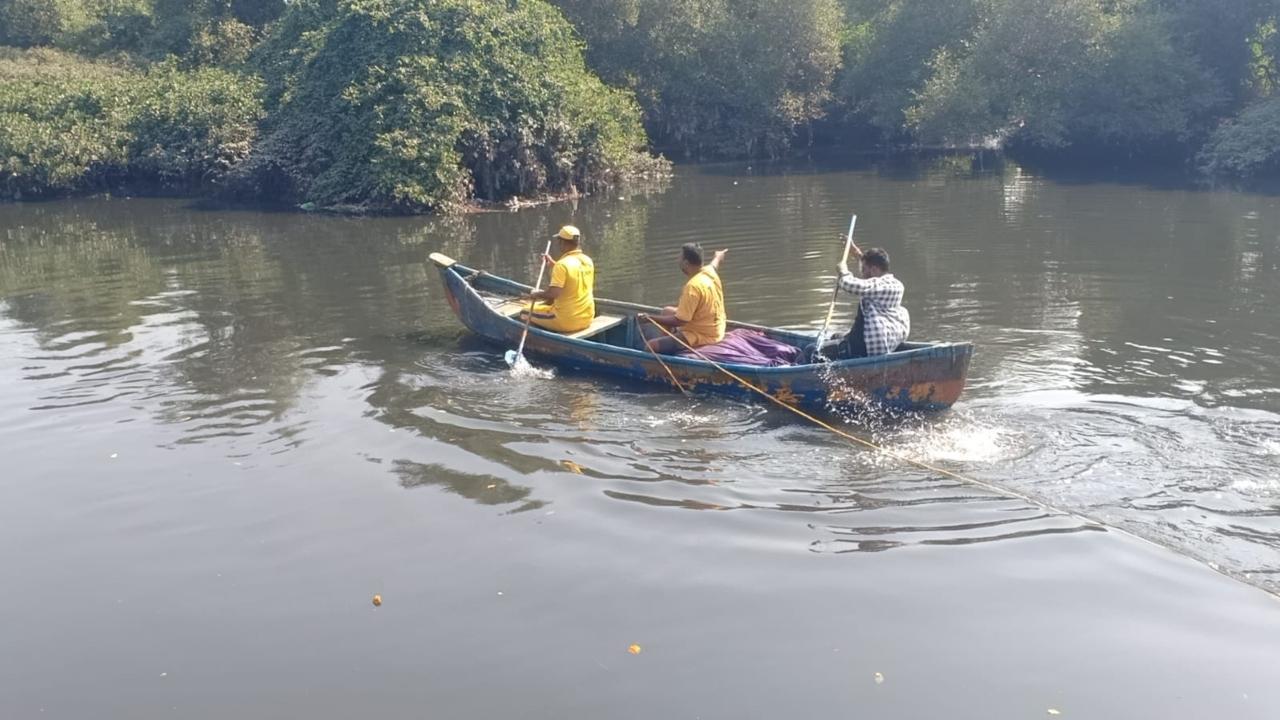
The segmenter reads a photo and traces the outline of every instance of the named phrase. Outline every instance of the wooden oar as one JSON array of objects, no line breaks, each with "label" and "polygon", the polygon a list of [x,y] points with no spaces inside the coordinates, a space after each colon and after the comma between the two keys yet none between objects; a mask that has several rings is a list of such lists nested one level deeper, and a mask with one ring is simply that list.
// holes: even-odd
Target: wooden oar
[{"label": "wooden oar", "polygon": [[[536,304],[536,299],[531,298],[530,305],[519,344],[517,350],[513,351],[509,350],[505,353],[504,357],[508,365],[514,368],[522,358],[523,348],[527,338],[534,308]],[[546,265],[546,257],[550,251],[553,238],[548,240],[543,256],[539,258],[540,268],[534,288],[534,292],[539,291]]]},{"label": "wooden oar", "polygon": [[[826,314],[822,328],[817,338],[818,342],[818,346],[815,352],[821,352],[821,345],[825,342],[829,325],[832,319],[839,292],[839,278],[837,278],[828,310]],[[857,215],[853,214],[847,235],[842,258],[842,263],[846,263],[853,243],[852,239],[854,230],[856,223]]]}]

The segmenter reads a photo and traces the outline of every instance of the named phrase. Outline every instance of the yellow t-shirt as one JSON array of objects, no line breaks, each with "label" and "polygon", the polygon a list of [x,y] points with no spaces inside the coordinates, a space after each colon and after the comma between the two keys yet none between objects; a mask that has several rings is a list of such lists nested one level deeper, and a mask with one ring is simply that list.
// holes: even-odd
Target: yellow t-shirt
[{"label": "yellow t-shirt", "polygon": [[594,262],[579,249],[574,249],[562,255],[552,269],[549,286],[563,289],[559,297],[555,299],[552,305],[556,316],[557,324],[565,332],[573,332],[587,328],[595,317],[594,289]]},{"label": "yellow t-shirt", "polygon": [[677,305],[676,317],[686,323],[679,328],[691,346],[696,347],[718,342],[724,338],[726,322],[722,284],[714,268],[704,267],[686,282]]}]

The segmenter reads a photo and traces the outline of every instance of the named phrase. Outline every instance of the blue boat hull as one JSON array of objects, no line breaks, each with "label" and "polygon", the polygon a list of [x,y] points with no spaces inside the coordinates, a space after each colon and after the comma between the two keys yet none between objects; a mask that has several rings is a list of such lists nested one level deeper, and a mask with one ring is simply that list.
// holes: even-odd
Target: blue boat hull
[{"label": "blue boat hull", "polygon": [[[783,402],[812,409],[874,405],[913,411],[935,411],[950,407],[961,395],[973,349],[970,343],[908,343],[903,349],[887,355],[821,364],[775,367],[728,364],[724,367]],[[524,352],[564,369],[600,373],[675,388],[665,369],[641,344],[635,312],[658,312],[657,308],[597,298],[597,312],[626,316],[625,322],[592,339],[579,339],[531,327]],[[430,256],[442,276],[448,302],[463,325],[477,335],[511,350],[519,343],[524,324],[495,310],[480,292],[499,297],[513,297],[529,291],[529,286],[476,271],[437,253]],[[663,356],[663,360],[683,386],[692,391],[756,400],[759,396],[709,363],[696,358]],[[778,340],[800,346],[814,342],[810,335],[731,322],[730,326],[757,329]]]}]

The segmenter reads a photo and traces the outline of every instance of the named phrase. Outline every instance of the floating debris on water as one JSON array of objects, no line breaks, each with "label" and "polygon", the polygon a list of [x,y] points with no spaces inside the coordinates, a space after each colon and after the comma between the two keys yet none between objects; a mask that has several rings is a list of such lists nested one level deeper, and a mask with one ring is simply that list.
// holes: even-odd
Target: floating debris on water
[{"label": "floating debris on water", "polygon": [[874,680],[875,684],[880,685],[884,683],[884,675],[880,672],[875,672],[874,675]]},{"label": "floating debris on water", "polygon": [[560,461],[560,465],[572,472],[576,474],[583,474],[583,468],[575,462],[566,459]]},{"label": "floating debris on water", "polygon": [[372,604],[375,606],[382,606],[382,599],[380,594],[375,594],[372,598]]},{"label": "floating debris on water", "polygon": [[627,649],[629,653],[633,655],[637,655],[642,652],[642,648],[637,644],[632,644]]}]

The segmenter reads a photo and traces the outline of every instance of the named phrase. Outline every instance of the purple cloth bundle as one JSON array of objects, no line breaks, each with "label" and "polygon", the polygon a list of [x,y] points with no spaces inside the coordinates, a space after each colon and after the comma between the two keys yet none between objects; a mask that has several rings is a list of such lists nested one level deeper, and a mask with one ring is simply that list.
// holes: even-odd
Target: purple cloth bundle
[{"label": "purple cloth bundle", "polygon": [[735,329],[728,332],[720,342],[697,348],[697,354],[687,351],[681,352],[682,356],[696,358],[700,356],[718,363],[731,363],[774,367],[793,365],[801,354],[801,349],[770,338],[758,331],[746,329]]}]

